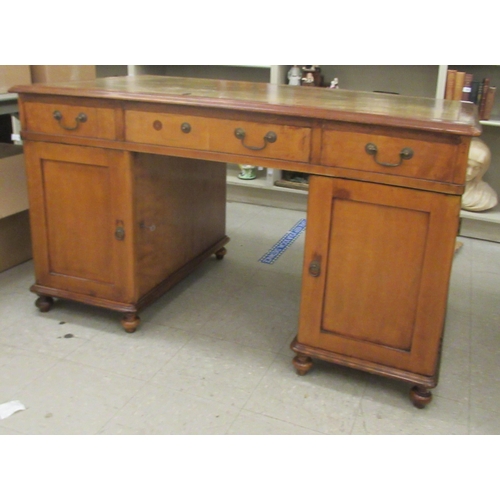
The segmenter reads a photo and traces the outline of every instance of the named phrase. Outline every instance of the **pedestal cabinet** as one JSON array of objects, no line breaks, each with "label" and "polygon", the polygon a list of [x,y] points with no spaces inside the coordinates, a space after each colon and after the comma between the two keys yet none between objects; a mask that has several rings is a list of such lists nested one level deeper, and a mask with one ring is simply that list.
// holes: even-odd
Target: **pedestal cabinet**
[{"label": "pedestal cabinet", "polygon": [[225,164],[100,148],[25,141],[25,153],[27,162],[36,282],[30,289],[39,295],[37,306],[43,311],[49,311],[54,298],[66,298],[125,312],[122,324],[126,331],[134,332],[139,322],[138,311],[181,279],[206,257],[213,253],[220,257],[224,254],[223,245],[229,240],[225,235]]},{"label": "pedestal cabinet", "polygon": [[291,347],[298,354],[293,361],[299,373],[304,374],[311,368],[313,357],[416,383],[410,395],[416,405],[424,405],[430,401],[429,388],[436,386],[440,347],[455,238],[457,233],[460,198],[456,196],[351,180],[312,176],[310,180],[310,191],[303,275],[302,297],[298,337]]}]

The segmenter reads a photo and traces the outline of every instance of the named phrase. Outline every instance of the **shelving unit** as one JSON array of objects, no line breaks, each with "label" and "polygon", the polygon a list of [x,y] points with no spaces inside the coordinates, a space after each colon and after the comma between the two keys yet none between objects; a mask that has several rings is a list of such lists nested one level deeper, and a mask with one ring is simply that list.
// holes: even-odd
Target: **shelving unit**
[{"label": "shelving unit", "polygon": [[[491,151],[492,158],[490,167],[482,179],[493,187],[500,199],[500,97],[497,95],[495,101],[490,120],[481,121],[483,128],[481,139],[487,144]],[[471,212],[462,210],[461,215],[461,235],[493,241],[500,242],[500,205],[489,210],[482,212]],[[496,85],[500,84],[500,65],[492,65],[484,66],[476,65],[458,66],[443,66],[444,74],[448,68],[474,74],[474,80],[481,80],[487,77],[491,78],[492,85]],[[444,98],[444,88],[443,93],[437,97]]]}]

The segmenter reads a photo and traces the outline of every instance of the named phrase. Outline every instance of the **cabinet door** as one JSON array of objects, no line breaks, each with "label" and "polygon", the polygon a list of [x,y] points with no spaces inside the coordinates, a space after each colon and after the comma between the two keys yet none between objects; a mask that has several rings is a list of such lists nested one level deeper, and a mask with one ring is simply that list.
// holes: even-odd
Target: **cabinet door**
[{"label": "cabinet door", "polygon": [[67,292],[69,299],[72,293],[129,303],[133,297],[132,274],[133,267],[132,254],[133,249],[131,187],[131,168],[128,153],[103,149],[32,142],[26,141],[25,154],[27,168],[34,258],[37,284]]},{"label": "cabinet door", "polygon": [[425,375],[434,375],[444,321],[450,272],[458,223],[460,197],[363,182],[311,176],[300,321],[298,342],[355,359]]}]

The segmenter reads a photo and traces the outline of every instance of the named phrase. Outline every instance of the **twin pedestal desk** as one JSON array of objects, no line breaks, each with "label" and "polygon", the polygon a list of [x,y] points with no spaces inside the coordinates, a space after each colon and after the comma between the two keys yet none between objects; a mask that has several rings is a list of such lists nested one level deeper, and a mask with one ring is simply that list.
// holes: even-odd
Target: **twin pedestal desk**
[{"label": "twin pedestal desk", "polygon": [[49,311],[54,298],[72,300],[123,312],[122,327],[131,333],[139,326],[139,312],[212,255],[223,259],[228,238],[225,233],[226,162],[234,162],[307,173],[310,180],[298,335],[292,344],[294,368],[304,376],[316,358],[412,383],[410,397],[416,407],[423,407],[431,401],[431,389],[436,386],[449,282],[470,140],[481,133],[474,105],[458,102],[319,88],[151,76],[108,78],[63,84],[16,86],[9,91],[18,93],[28,182],[32,238],[36,282],[30,289],[39,296],[36,303],[41,311]]}]

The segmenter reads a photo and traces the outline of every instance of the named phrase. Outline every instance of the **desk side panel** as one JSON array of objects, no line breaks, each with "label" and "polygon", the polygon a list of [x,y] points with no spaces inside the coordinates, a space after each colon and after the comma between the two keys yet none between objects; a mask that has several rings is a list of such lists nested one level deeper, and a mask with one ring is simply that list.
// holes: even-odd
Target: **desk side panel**
[{"label": "desk side panel", "polygon": [[142,297],[181,268],[187,265],[225,237],[226,181],[226,169],[225,164],[189,159],[147,154],[136,154],[134,164],[135,225],[137,229],[136,251],[137,259],[137,278],[139,297]]}]

